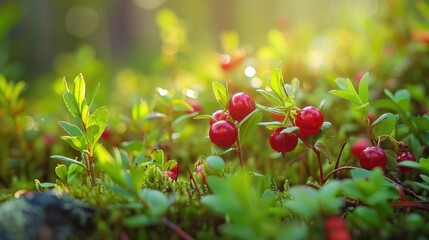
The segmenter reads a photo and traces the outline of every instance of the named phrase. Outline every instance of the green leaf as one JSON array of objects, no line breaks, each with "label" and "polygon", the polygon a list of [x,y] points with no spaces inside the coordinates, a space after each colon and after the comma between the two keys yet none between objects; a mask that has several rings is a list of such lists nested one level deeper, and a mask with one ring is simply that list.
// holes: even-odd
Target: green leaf
[{"label": "green leaf", "polygon": [[88,105],[86,106],[90,107],[92,106],[93,100],[94,100],[96,95],[98,92],[101,85],[102,84],[98,83],[92,94]]},{"label": "green leaf", "polygon": [[276,94],[281,101],[283,101],[287,98],[286,97],[284,89],[284,82],[282,74],[279,68],[277,68],[273,70],[270,77],[270,87],[273,92],[276,93]]},{"label": "green leaf", "polygon": [[137,122],[143,118],[147,115],[149,114],[149,107],[147,102],[142,100],[140,100],[140,102],[133,105],[132,110],[132,119],[136,122]]},{"label": "green leaf", "polygon": [[167,116],[166,114],[156,112],[152,112],[154,113],[151,113],[146,116],[145,116],[143,120],[150,120],[152,119],[163,118]]},{"label": "green leaf", "polygon": [[318,150],[325,156],[329,163],[330,164],[331,164],[334,158],[330,150],[326,145],[319,141],[317,141],[314,145],[314,147]]},{"label": "green leaf", "polygon": [[359,96],[361,100],[362,104],[359,108],[363,108],[363,111],[366,116],[368,114],[369,104],[369,75],[367,72],[361,79],[361,80],[359,83],[358,92],[359,90]]},{"label": "green leaf", "polygon": [[101,136],[107,125],[109,116],[107,107],[103,106],[96,109],[89,117],[87,129],[87,137],[88,141],[91,146],[94,146]]},{"label": "green leaf", "polygon": [[216,155],[222,155],[232,151],[236,149],[232,148],[225,149],[221,148],[213,144],[211,147],[211,154]]},{"label": "green leaf", "polygon": [[283,104],[282,100],[279,99],[279,97],[272,93],[262,89],[255,90],[260,93],[268,100],[276,106],[283,106]]},{"label": "green leaf", "polygon": [[340,89],[340,90],[347,91],[348,91],[348,89],[347,78],[338,78],[334,80],[336,81],[335,82]]},{"label": "green leaf", "polygon": [[85,139],[86,138],[81,137],[63,136],[61,136],[61,140],[62,139],[68,143],[71,147],[81,152],[87,149],[87,145]]},{"label": "green leaf", "polygon": [[215,171],[219,174],[222,173],[223,170],[225,166],[225,162],[224,161],[221,157],[217,156],[208,156],[206,159],[207,164],[209,168],[213,169]]},{"label": "green leaf", "polygon": [[292,200],[288,200],[284,202],[286,207],[299,215],[303,217],[312,217],[318,215],[319,213],[318,192],[310,187],[304,186],[298,186],[290,189],[290,193],[292,197]]},{"label": "green leaf", "polygon": [[285,127],[287,126],[283,123],[277,121],[273,121],[271,122],[262,122],[258,123],[258,125],[263,126],[264,126],[269,129],[271,130],[279,127]]},{"label": "green leaf", "polygon": [[398,165],[401,166],[409,167],[413,168],[420,169],[420,164],[417,162],[413,161],[409,160],[411,161],[406,160],[406,161],[399,162]]},{"label": "green leaf", "polygon": [[361,105],[360,100],[356,95],[350,92],[339,90],[330,90],[332,91],[327,92],[331,94],[339,97],[349,101],[353,103],[354,105],[359,106]]},{"label": "green leaf", "polygon": [[173,126],[174,127],[175,127],[181,122],[187,119],[189,119],[194,117],[199,114],[197,113],[199,112],[193,112],[191,113],[182,115],[174,120],[172,124]]},{"label": "green leaf", "polygon": [[63,99],[67,108],[73,117],[79,117],[79,108],[77,103],[72,93],[70,92],[65,92],[63,95]]},{"label": "green leaf", "polygon": [[382,115],[376,120],[371,124],[371,130],[373,134],[373,136],[376,140],[379,136],[385,135],[389,135],[394,136],[396,129],[397,121],[399,117],[399,115],[390,113],[386,113]]},{"label": "green leaf", "polygon": [[422,116],[417,116],[415,120],[415,121],[417,124],[418,129],[422,131],[428,131],[429,129],[429,115],[427,114],[426,114]]},{"label": "green leaf", "polygon": [[239,128],[239,137],[240,141],[244,141],[252,135],[255,131],[257,127],[259,122],[261,121],[263,113],[259,109],[255,109],[254,111],[247,116],[238,124]]},{"label": "green leaf", "polygon": [[49,182],[42,182],[44,183],[40,183],[40,186],[43,188],[50,188],[55,187],[55,183]]},{"label": "green leaf", "polygon": [[192,118],[196,120],[207,119],[211,119],[216,120],[210,115],[198,115]]},{"label": "green leaf", "polygon": [[180,99],[174,99],[172,102],[173,110],[178,111],[192,111],[193,109],[191,105],[184,100]]},{"label": "green leaf", "polygon": [[140,215],[135,215],[128,217],[124,219],[124,224],[128,227],[133,228],[149,226],[156,224],[159,222],[159,218],[154,217],[145,215],[146,214],[138,214]]},{"label": "green leaf", "polygon": [[67,173],[67,183],[71,184],[74,180],[75,179],[81,175],[81,173],[85,170],[81,166],[77,164],[72,163],[68,166]]},{"label": "green leaf", "polygon": [[77,126],[67,122],[63,121],[58,121],[59,124],[70,136],[75,137],[84,137],[84,134],[81,129]]},{"label": "green leaf", "polygon": [[59,164],[57,167],[56,165],[55,172],[59,179],[63,182],[67,182],[67,178],[68,172],[67,166],[63,164]]},{"label": "green leaf", "polygon": [[165,159],[164,153],[162,149],[154,149],[150,154],[152,159],[157,166],[161,168],[164,165]]},{"label": "green leaf", "polygon": [[276,200],[276,196],[274,192],[272,190],[268,189],[266,189],[263,193],[260,204],[263,207],[270,207],[274,206]]},{"label": "green leaf", "polygon": [[360,169],[355,169],[351,170],[351,173],[352,179],[368,179],[371,175],[372,174],[371,171],[365,169],[359,168]]},{"label": "green leaf", "polygon": [[74,159],[69,158],[64,156],[58,155],[52,155],[50,158],[58,160],[65,163],[70,163],[75,164],[85,169],[86,169],[85,165],[81,162],[78,161]]},{"label": "green leaf", "polygon": [[300,127],[295,126],[292,126],[288,127],[284,129],[280,132],[282,134],[295,132],[300,129],[298,128]]},{"label": "green leaf", "polygon": [[218,82],[214,81],[213,80],[212,85],[213,92],[217,101],[222,107],[222,108],[226,109],[228,104],[228,92],[225,86]]},{"label": "green leaf", "polygon": [[142,189],[139,193],[139,196],[145,201],[149,209],[148,208],[149,212],[152,216],[159,216],[163,214],[168,209],[169,203],[168,198],[161,192],[157,190],[150,189],[144,188],[146,189]]},{"label": "green leaf", "polygon": [[82,74],[80,74],[75,78],[74,83],[74,89],[73,94],[74,92],[74,97],[76,101],[79,111],[80,114],[82,111],[85,100],[85,82]]}]

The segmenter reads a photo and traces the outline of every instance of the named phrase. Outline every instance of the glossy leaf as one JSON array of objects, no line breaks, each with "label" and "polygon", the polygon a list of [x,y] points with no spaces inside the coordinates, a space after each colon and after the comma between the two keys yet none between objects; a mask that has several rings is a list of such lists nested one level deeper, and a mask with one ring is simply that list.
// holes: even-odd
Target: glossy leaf
[{"label": "glossy leaf", "polygon": [[73,124],[63,121],[58,121],[59,124],[70,136],[75,137],[84,137],[84,134],[81,129],[77,126]]},{"label": "glossy leaf", "polygon": [[84,164],[83,163],[78,161],[74,159],[69,158],[64,156],[56,155],[52,155],[50,158],[60,161],[64,163],[72,163],[77,165],[85,169],[86,168]]},{"label": "glossy leaf", "polygon": [[259,109],[255,109],[255,110],[243,119],[239,124],[239,137],[240,141],[244,141],[252,135],[255,131],[257,127],[259,122],[261,121],[263,113]]},{"label": "glossy leaf", "polygon": [[58,178],[63,182],[67,182],[67,177],[68,173],[67,166],[63,164],[59,164],[59,165],[55,167],[55,172]]},{"label": "glossy leaf", "polygon": [[225,86],[218,82],[214,81],[213,80],[212,85],[213,92],[217,102],[222,106],[222,108],[226,109],[228,104],[228,92]]},{"label": "glossy leaf", "polygon": [[279,68],[277,68],[273,70],[270,77],[270,86],[271,90],[278,96],[279,100],[280,98],[283,102],[286,98],[284,88],[284,83],[282,74]]},{"label": "glossy leaf", "polygon": [[85,90],[86,92],[85,86],[85,82],[82,74],[80,74],[75,78],[74,83],[74,89],[73,91],[74,97],[76,101],[78,109],[80,114],[82,111],[85,100]]}]

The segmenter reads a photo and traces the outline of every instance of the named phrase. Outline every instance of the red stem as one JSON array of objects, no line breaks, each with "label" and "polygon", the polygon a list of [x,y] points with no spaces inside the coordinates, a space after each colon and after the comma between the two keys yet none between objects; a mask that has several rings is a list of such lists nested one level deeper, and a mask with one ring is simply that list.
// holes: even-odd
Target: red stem
[{"label": "red stem", "polygon": [[174,232],[180,237],[185,240],[193,240],[195,239],[191,236],[181,228],[177,225],[169,220],[168,218],[164,217],[163,216],[162,220],[164,224],[165,224]]},{"label": "red stem", "polygon": [[243,167],[244,163],[243,162],[242,151],[240,141],[238,137],[237,139],[237,152],[240,162],[241,167]]},{"label": "red stem", "polygon": [[[335,168],[333,169],[338,169],[339,167],[339,162],[342,155],[343,149],[344,151],[345,146],[347,143],[348,142],[344,142],[339,153],[338,157],[336,161]],[[334,172],[334,180],[337,176],[337,172]],[[326,177],[325,179],[327,179]]]}]

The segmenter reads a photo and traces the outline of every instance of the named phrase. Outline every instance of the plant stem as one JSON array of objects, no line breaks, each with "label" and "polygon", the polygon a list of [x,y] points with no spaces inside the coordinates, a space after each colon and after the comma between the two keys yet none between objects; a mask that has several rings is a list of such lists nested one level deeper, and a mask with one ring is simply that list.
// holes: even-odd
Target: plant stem
[{"label": "plant stem", "polygon": [[201,194],[199,188],[195,179],[193,176],[193,175],[188,166],[186,166],[186,168],[190,177],[191,181],[194,183],[199,199],[201,199]]},{"label": "plant stem", "polygon": [[95,175],[94,170],[92,164],[94,160],[94,156],[93,158],[89,153],[84,153],[84,158],[86,167],[88,172],[89,172],[91,180],[91,186],[94,187],[95,185]]},{"label": "plant stem", "polygon": [[325,179],[323,175],[323,167],[322,160],[320,155],[320,151],[314,147],[315,146],[307,143],[306,144],[316,155],[318,162],[319,168],[320,182],[321,184],[319,185],[323,185],[325,183]]},{"label": "plant stem", "polygon": [[[333,169],[338,169],[339,165],[339,162],[342,155],[343,149],[344,151],[345,146],[347,143],[348,142],[344,142],[342,146],[338,156],[335,164],[335,168]],[[334,178],[336,178],[337,174],[337,172],[334,173]]]},{"label": "plant stem", "polygon": [[240,162],[241,167],[243,167],[244,163],[243,162],[242,151],[240,142],[240,138],[238,136],[237,141],[237,152]]},{"label": "plant stem", "polygon": [[192,240],[195,239],[191,236],[181,228],[177,225],[169,220],[168,218],[164,217],[163,216],[162,220],[164,224],[165,224],[180,237],[185,240]]},{"label": "plant stem", "polygon": [[348,170],[359,169],[358,167],[350,166],[343,166],[341,167],[335,168],[335,169],[326,175],[325,180],[329,179],[330,177],[340,171],[344,170]]}]

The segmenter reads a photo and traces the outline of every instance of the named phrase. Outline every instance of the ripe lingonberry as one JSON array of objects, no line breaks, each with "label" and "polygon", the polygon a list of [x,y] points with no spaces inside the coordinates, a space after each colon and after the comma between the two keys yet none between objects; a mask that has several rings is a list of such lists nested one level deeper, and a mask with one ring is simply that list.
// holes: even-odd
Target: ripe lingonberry
[{"label": "ripe lingonberry", "polygon": [[108,140],[111,136],[112,134],[109,128],[107,127],[106,127],[101,136],[101,139],[106,140]]},{"label": "ripe lingonberry", "polygon": [[295,125],[300,128],[299,133],[299,135],[304,138],[317,134],[321,128],[322,124],[323,124],[324,118],[320,110],[315,107],[311,106],[309,106],[300,110],[297,115],[295,119]]},{"label": "ripe lingonberry", "polygon": [[370,146],[370,147],[365,148],[361,153],[359,157],[359,162],[362,168],[364,168],[368,170],[371,170],[377,167],[379,167],[384,168],[387,163],[387,157],[385,153],[382,149],[379,148],[374,146]]},{"label": "ripe lingonberry", "polygon": [[221,120],[214,123],[214,124],[210,126],[209,136],[211,141],[217,146],[223,148],[227,148],[233,145],[237,139],[238,133],[238,131],[234,123],[233,123],[229,121]]},{"label": "ripe lingonberry", "polygon": [[[222,110],[218,110],[216,111],[212,114],[212,117],[214,117],[209,119],[210,126],[217,121],[222,120],[227,120],[228,116],[229,118],[229,113],[226,111]],[[215,119],[217,120],[214,120]]]},{"label": "ripe lingonberry", "polygon": [[252,97],[243,92],[239,92],[239,93],[234,94],[229,101],[228,106],[229,113],[233,120],[240,121],[253,111],[255,110],[256,106],[254,101]]},{"label": "ripe lingonberry", "polygon": [[269,142],[272,149],[278,152],[289,152],[293,150],[294,150],[297,145],[298,141],[298,137],[295,134],[291,133],[281,133],[281,131],[285,128],[281,127],[274,130],[271,134],[269,138]]},{"label": "ripe lingonberry", "polygon": [[169,176],[170,179],[174,181],[177,179],[177,175],[172,171],[164,171],[163,173],[168,176]]},{"label": "ripe lingonberry", "polygon": [[[397,161],[398,163],[404,161],[408,160],[409,161],[416,161],[415,156],[410,152],[399,152],[397,156]],[[412,170],[412,168],[403,166],[399,166],[400,169],[403,173],[408,172],[411,170]]]},{"label": "ripe lingonberry", "polygon": [[356,158],[360,158],[359,157],[362,151],[366,148],[371,146],[372,145],[370,140],[366,138],[361,138],[363,137],[359,138],[358,138],[352,143],[351,150],[352,155]]},{"label": "ripe lingonberry", "polygon": [[335,215],[328,217],[325,221],[324,226],[327,240],[352,240],[351,235],[347,227],[345,220],[341,217],[337,215]]}]

